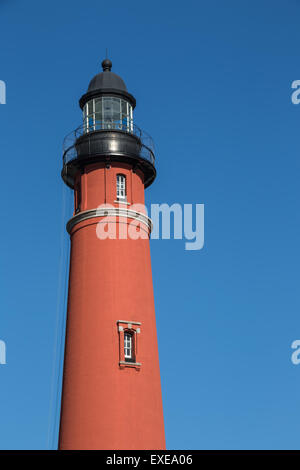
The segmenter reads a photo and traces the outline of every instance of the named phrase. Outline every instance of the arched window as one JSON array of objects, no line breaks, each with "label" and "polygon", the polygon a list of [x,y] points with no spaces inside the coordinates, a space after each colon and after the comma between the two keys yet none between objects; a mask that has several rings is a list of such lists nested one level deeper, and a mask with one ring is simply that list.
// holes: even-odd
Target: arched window
[{"label": "arched window", "polygon": [[134,334],[132,331],[128,331],[128,330],[124,332],[124,357],[126,362],[135,362],[134,343]]},{"label": "arched window", "polygon": [[125,175],[121,174],[117,174],[117,200],[126,200],[126,179]]}]

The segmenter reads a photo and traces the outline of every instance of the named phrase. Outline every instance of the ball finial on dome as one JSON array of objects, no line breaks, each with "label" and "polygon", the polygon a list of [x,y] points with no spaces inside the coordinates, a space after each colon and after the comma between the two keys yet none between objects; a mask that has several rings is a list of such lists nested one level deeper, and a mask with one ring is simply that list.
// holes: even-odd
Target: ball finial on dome
[{"label": "ball finial on dome", "polygon": [[102,67],[104,72],[107,71],[111,71],[112,66],[112,62],[108,59],[106,57],[106,59],[102,61]]}]

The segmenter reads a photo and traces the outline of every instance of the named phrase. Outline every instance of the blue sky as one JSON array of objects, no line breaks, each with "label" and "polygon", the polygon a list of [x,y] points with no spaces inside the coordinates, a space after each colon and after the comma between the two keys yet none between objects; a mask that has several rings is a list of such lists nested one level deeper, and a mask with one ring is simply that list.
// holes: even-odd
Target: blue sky
[{"label": "blue sky", "polygon": [[[182,240],[152,240],[151,247],[167,446],[171,449],[299,449],[299,409],[300,368],[291,363],[291,342],[300,338],[299,260],[300,219],[299,210],[299,137],[300,107],[291,103],[291,82],[300,78],[299,41],[300,2],[295,0],[229,1],[146,2],[56,1],[51,2],[0,0],[1,42],[0,78],[7,84],[7,105],[0,105],[1,193],[1,293],[0,338],[7,344],[7,365],[0,365],[0,449],[55,449],[57,421],[55,414],[60,354],[55,355],[57,328],[63,326],[64,270],[67,242],[62,223],[64,200],[70,200],[60,178],[63,137],[82,121],[77,99],[86,91],[90,79],[98,72],[107,47],[116,73],[120,74],[137,100],[135,122],[153,136],[157,150],[157,180],[147,191],[147,203],[205,203],[205,247],[199,251],[186,251]],[[179,343],[185,353],[178,352]]]}]

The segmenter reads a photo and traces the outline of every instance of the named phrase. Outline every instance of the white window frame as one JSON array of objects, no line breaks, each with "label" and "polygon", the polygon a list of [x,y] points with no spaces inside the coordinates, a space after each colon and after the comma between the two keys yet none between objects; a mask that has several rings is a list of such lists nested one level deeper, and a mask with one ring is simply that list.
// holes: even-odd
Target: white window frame
[{"label": "white window frame", "polygon": [[124,356],[125,360],[129,358],[132,362],[133,360],[133,334],[127,331],[125,331],[124,334]]},{"label": "white window frame", "polygon": [[122,174],[117,174],[116,179],[117,177],[117,200],[121,200],[126,201],[127,197],[126,196],[126,176]]}]

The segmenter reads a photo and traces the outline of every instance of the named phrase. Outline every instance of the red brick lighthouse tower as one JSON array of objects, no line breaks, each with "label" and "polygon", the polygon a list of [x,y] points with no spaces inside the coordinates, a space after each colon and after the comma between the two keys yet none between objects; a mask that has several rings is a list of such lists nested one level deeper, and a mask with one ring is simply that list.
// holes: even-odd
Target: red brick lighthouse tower
[{"label": "red brick lighthouse tower", "polygon": [[133,123],[133,113],[136,103],[135,98],[129,93],[123,80],[111,71],[112,63],[107,59],[102,62],[103,71],[91,80],[87,93],[82,96],[79,102],[83,113],[83,124],[67,139],[63,159],[62,176],[66,184],[74,190],[75,207],[74,214],[66,226],[71,238],[71,247],[67,323],[59,445],[59,449],[165,449],[163,416],[149,242],[151,223],[144,209],[144,189],[154,181],[156,175],[154,154],[150,139]]}]

